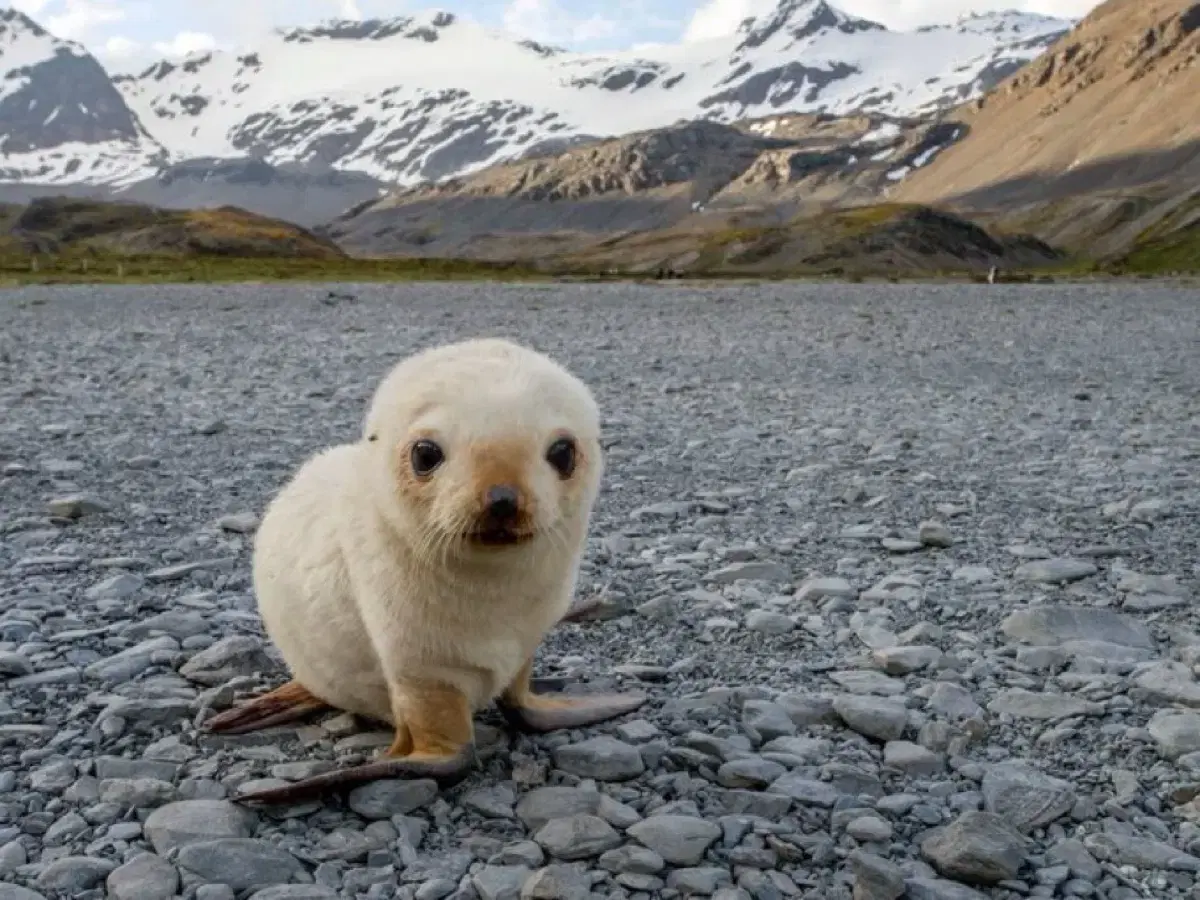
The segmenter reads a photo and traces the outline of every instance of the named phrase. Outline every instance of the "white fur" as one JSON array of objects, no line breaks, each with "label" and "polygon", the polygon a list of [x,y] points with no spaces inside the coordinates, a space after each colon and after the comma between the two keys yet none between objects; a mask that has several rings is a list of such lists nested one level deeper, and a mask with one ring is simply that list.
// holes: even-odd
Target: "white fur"
[{"label": "white fur", "polygon": [[[327,449],[305,462],[269,505],[256,536],[253,575],[260,612],[269,636],[282,652],[295,680],[330,705],[394,723],[389,686],[433,679],[458,687],[478,710],[503,690],[570,605],[589,520],[602,475],[598,409],[584,384],[545,356],[501,339],[478,339],[424,351],[399,363],[376,389],[361,440]],[[522,448],[523,483],[536,509],[537,537],[519,546],[485,549],[449,539],[473,493],[469,449],[497,442]],[[396,472],[409,462],[403,449],[414,433],[436,434],[448,457],[431,479],[433,501],[426,510],[407,502]],[[570,431],[586,458],[570,481],[564,483],[543,456],[559,429]]]}]

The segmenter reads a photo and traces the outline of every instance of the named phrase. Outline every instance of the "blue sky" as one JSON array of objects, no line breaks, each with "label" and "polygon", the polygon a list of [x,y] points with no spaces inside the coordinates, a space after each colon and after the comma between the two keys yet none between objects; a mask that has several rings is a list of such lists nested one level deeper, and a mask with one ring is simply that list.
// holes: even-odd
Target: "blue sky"
[{"label": "blue sky", "polygon": [[[254,35],[272,26],[306,24],[329,18],[388,17],[439,7],[532,38],[584,50],[618,49],[648,42],[701,38],[731,32],[744,17],[774,8],[780,0],[443,0],[439,2],[395,0],[7,0],[60,37],[81,41],[112,70],[132,70],[165,56],[178,56],[197,50],[253,44]],[[965,12],[1010,8],[1079,17],[1098,4],[1092,0],[835,0],[831,4],[898,29],[952,19]]]}]

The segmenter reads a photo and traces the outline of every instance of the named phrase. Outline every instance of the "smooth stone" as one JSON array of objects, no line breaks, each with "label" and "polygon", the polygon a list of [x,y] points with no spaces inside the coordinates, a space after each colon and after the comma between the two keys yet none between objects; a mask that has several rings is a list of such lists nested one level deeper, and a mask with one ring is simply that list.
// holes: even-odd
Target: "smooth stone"
[{"label": "smooth stone", "polygon": [[1095,564],[1087,560],[1067,558],[1051,558],[1027,562],[1018,567],[1014,574],[1014,579],[1039,583],[1061,584],[1081,580],[1097,573],[1098,569]]},{"label": "smooth stone", "polygon": [[718,825],[710,821],[692,816],[665,814],[651,816],[629,827],[626,833],[660,856],[667,864],[678,866],[694,866],[700,863],[709,847],[720,838],[722,831]]}]

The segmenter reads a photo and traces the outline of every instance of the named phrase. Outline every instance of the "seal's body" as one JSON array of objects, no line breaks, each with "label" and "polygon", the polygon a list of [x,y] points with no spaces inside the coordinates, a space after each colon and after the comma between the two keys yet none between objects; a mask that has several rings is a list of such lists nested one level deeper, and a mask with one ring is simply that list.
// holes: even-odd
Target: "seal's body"
[{"label": "seal's body", "polygon": [[360,445],[334,448],[311,460],[281,494],[261,522],[254,563],[254,584],[265,629],[290,665],[294,678],[327,704],[395,725],[388,684],[400,680],[434,680],[457,688],[474,711],[483,708],[509,684],[549,630],[568,610],[579,556],[569,548],[534,554],[518,549],[524,565],[499,567],[484,559],[473,566],[443,567],[439,560],[422,557],[412,543],[399,539],[378,509],[379,490],[370,486],[368,449]]},{"label": "seal's body", "polygon": [[289,800],[316,789],[390,776],[461,778],[474,762],[472,714],[495,700],[513,721],[536,730],[578,726],[622,715],[645,702],[639,695],[548,696],[533,694],[530,677],[533,655],[546,633],[569,614],[587,529],[603,472],[597,405],[583,383],[545,356],[507,341],[483,338],[424,351],[397,364],[376,390],[360,441],[325,450],[305,462],[269,505],[255,538],[254,585],[265,628],[291,669],[292,680],[277,690],[209,720],[209,730],[233,733],[291,720],[327,705],[392,724],[397,731],[388,760],[323,775],[282,788],[249,795],[250,800]]}]

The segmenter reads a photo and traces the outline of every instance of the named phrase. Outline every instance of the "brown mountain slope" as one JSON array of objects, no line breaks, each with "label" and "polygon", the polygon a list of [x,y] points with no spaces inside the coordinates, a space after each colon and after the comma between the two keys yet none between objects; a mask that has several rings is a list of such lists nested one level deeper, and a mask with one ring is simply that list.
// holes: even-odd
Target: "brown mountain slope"
[{"label": "brown mountain slope", "polygon": [[695,216],[739,209],[773,207],[783,216],[840,204],[872,202],[895,170],[933,157],[958,137],[958,128],[926,120],[865,115],[841,118],[821,115],[781,115],[729,125],[706,121],[693,121],[568,148],[564,151],[493,166],[467,176],[398,191],[350,210],[321,230],[353,252],[374,255],[423,255],[488,257],[509,253],[508,241],[541,242],[547,250],[589,242],[601,236],[669,227]]},{"label": "brown mountain slope", "polygon": [[891,200],[911,202],[948,202],[961,209],[982,209],[1041,202],[1103,190],[1130,188],[1157,183],[1193,187],[1200,182],[1200,3],[1195,0],[1107,0],[1042,55],[979,100],[950,117],[968,128],[966,136],[926,167],[911,174],[888,195]]},{"label": "brown mountain slope", "polygon": [[0,255],[55,254],[84,252],[126,255],[165,254],[189,256],[276,257],[322,259],[343,259],[347,255],[331,241],[290,223],[227,206],[214,209],[182,210],[164,209],[141,204],[62,197],[39,197],[26,206],[0,205]]}]

